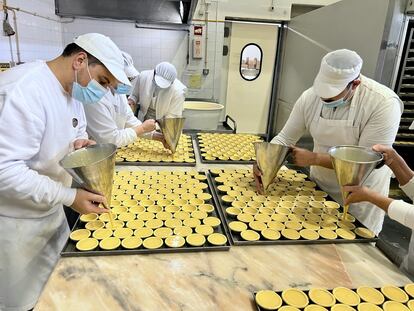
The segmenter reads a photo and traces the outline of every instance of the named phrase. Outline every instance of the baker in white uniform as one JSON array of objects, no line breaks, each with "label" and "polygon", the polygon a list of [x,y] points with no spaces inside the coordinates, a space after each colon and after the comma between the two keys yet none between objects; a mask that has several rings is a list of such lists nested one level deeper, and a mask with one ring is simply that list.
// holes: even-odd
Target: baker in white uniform
[{"label": "baker in white uniform", "polygon": [[[127,88],[122,92],[120,93],[127,94],[129,97],[138,78],[139,74],[138,70],[135,68],[133,60],[131,55],[124,51],[122,51],[121,50],[124,61],[124,70],[131,84],[131,86],[127,86]],[[119,90],[119,86],[118,84],[118,88]]]},{"label": "baker in white uniform", "polygon": [[141,72],[136,82],[131,95],[128,99],[130,105],[138,104],[138,119],[142,122],[149,119],[160,119],[164,117],[181,117],[183,110],[183,104],[185,100],[185,96],[186,86],[177,79],[177,72],[175,67],[171,64],[167,62],[162,62],[156,66],[154,70],[147,70]]},{"label": "baker in white uniform", "polygon": [[[282,130],[271,142],[287,145],[294,145],[305,132],[309,131],[314,143],[313,152],[293,146],[293,159],[297,166],[311,166],[311,178],[315,180],[320,187],[331,195],[338,202],[342,203],[342,198],[330,158],[327,152],[330,147],[337,145],[356,145],[370,147],[376,144],[391,146],[395,139],[403,109],[403,103],[393,91],[375,81],[360,74],[363,61],[357,53],[346,49],[332,51],[323,57],[319,72],[314,81],[313,86],[304,92],[295,104],[289,118]],[[355,216],[366,226],[377,234],[381,231],[384,216],[384,212],[369,203],[360,203],[350,205],[350,212]],[[365,184],[384,195],[388,195],[391,172],[389,168],[385,166],[380,169],[375,170],[368,178]],[[259,170],[255,167],[255,176],[260,175]]]},{"label": "baker in white uniform", "polygon": [[[370,202],[385,212],[387,212],[390,218],[397,221],[412,230],[414,230],[414,205],[403,201],[404,200],[394,200],[375,191],[365,186],[348,186],[343,189],[350,193],[345,202],[349,204],[360,202]],[[405,192],[410,199],[414,202],[414,171],[410,169],[402,157],[391,147],[380,145],[373,146],[373,150],[383,153],[386,165],[390,167],[398,181],[401,189]],[[414,235],[412,234],[409,247],[409,251],[402,264],[403,269],[414,277]]]},{"label": "baker in white uniform", "polygon": [[33,308],[57,260],[69,233],[68,226],[63,209],[63,205],[71,206],[74,210],[81,214],[93,212],[99,213],[107,211],[97,206],[105,201],[104,197],[79,189],[71,189],[71,178],[58,163],[69,151],[94,143],[87,139],[85,117],[81,101],[92,103],[99,101],[106,92],[108,87],[116,88],[119,81],[128,86],[129,82],[124,72],[121,52],[113,42],[106,36],[90,33],[78,37],[66,47],[61,56],[49,62],[42,61],[21,65],[6,71],[0,75],[0,94],[3,94],[0,109],[0,280],[0,310],[13,311],[27,310]]},{"label": "baker in white uniform", "polygon": [[[87,123],[87,131],[92,139],[99,143],[112,143],[120,147],[125,146],[134,142],[139,137],[150,139],[153,138],[162,142],[163,138],[162,135],[154,132],[156,127],[154,119],[149,119],[142,122],[135,117],[128,103],[126,95],[131,88],[119,83],[117,89],[109,90],[99,102],[93,105],[87,104],[84,105]],[[123,51],[124,70],[128,78],[131,82],[138,79],[139,73],[134,66],[130,55]]]}]

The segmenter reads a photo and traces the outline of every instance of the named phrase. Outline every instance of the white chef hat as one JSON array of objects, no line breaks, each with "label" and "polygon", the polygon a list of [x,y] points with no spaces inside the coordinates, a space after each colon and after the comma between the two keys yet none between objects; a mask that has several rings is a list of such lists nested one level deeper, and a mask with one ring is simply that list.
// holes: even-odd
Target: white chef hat
[{"label": "white chef hat", "polygon": [[173,83],[177,76],[177,72],[175,67],[171,64],[167,62],[160,62],[155,68],[155,83],[161,88],[167,88]]},{"label": "white chef hat", "polygon": [[333,51],[325,55],[322,60],[319,72],[314,81],[313,88],[315,93],[322,98],[331,98],[336,96],[342,92],[350,82],[354,80],[359,76],[363,62],[361,58],[356,52],[346,49],[341,49],[339,50]]},{"label": "white chef hat", "polygon": [[124,71],[124,64],[122,54],[120,50],[110,38],[104,35],[97,33],[86,33],[88,34],[81,35],[75,38],[73,42],[77,45],[96,58],[101,62],[118,81],[131,87],[131,85]]},{"label": "white chef hat", "polygon": [[133,60],[130,54],[127,53],[121,50],[124,62],[124,71],[128,78],[134,78],[139,75],[139,74],[138,70],[134,67]]}]

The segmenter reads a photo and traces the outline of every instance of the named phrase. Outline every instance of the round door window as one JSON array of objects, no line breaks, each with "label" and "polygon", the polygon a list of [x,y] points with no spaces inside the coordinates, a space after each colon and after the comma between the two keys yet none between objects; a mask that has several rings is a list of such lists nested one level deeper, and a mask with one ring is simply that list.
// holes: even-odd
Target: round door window
[{"label": "round door window", "polygon": [[256,43],[251,43],[244,46],[241,53],[240,64],[240,74],[244,80],[251,81],[256,80],[259,76],[261,71],[262,59],[263,55],[262,50]]}]

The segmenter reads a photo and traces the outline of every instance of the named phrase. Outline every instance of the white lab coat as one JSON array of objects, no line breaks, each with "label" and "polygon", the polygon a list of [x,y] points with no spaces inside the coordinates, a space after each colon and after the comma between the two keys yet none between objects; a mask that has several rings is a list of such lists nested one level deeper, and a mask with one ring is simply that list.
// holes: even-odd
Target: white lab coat
[{"label": "white lab coat", "polygon": [[18,66],[0,74],[0,91],[4,96],[4,101],[0,111],[0,290],[0,310],[28,310],[34,306],[48,277],[57,261],[61,250],[68,237],[69,231],[62,204],[71,206],[76,196],[76,190],[70,188],[71,178],[58,163],[73,147],[73,141],[80,138],[87,138],[85,117],[82,105],[67,94],[45,62],[35,62]]},{"label": "white lab coat", "polygon": [[[412,230],[414,230],[414,205],[408,203],[401,200],[394,200],[390,205],[388,209],[388,214],[390,218],[397,221]],[[402,270],[414,276],[414,234],[412,233],[409,246],[408,252],[401,265]],[[414,177],[405,185],[400,187],[407,195],[414,202]]]},{"label": "white lab coat", "polygon": [[152,101],[155,100],[156,114],[156,119],[160,119],[164,117],[181,117],[183,110],[183,104],[185,100],[185,96],[186,86],[176,79],[170,87],[166,89],[161,89],[158,93],[155,99],[153,95],[155,87],[153,80],[154,76],[154,69],[141,72],[134,86],[132,93],[132,95],[128,98],[139,104],[138,120],[144,121],[146,115]]},{"label": "white lab coat", "polygon": [[[115,94],[113,95],[111,91],[108,91],[106,95],[97,103],[93,104],[84,104],[87,123],[87,131],[90,137],[98,143],[112,143],[120,147],[133,143],[137,138],[134,128],[143,124],[133,114],[125,95]],[[151,132],[140,136],[144,138],[151,138]]]},{"label": "white lab coat", "polygon": [[[388,88],[366,77],[361,75],[361,83],[357,88],[350,104],[336,109],[325,108],[319,97],[314,93],[313,88],[306,90],[297,101],[284,128],[272,141],[274,143],[295,144],[305,132],[309,131],[314,141],[314,152],[326,153],[330,147],[337,145],[355,145],[371,147],[375,144],[392,145],[395,139],[403,109],[403,104],[396,94]],[[384,216],[385,212],[371,204],[366,202],[351,205],[350,210],[362,223],[377,234],[381,231]],[[311,176],[323,190],[327,191],[335,200],[342,203],[342,198],[334,170],[316,166],[311,166]],[[368,178],[365,185],[388,197],[391,170],[385,166],[380,169],[374,171]]]}]

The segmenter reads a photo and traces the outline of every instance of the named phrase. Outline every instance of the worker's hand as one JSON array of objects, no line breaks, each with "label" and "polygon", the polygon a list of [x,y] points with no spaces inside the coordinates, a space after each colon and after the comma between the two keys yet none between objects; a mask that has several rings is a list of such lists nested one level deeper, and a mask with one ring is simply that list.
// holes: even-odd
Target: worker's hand
[{"label": "worker's hand", "polygon": [[96,142],[92,140],[84,139],[78,139],[74,141],[74,149],[77,150],[82,148],[85,147],[96,144]]},{"label": "worker's hand", "polygon": [[253,175],[255,182],[257,191],[259,194],[263,194],[264,193],[264,189],[261,177],[262,175],[262,173],[256,162],[253,165]]},{"label": "worker's hand", "polygon": [[392,165],[399,157],[398,153],[392,148],[393,147],[378,144],[376,146],[375,144],[372,148],[374,151],[382,153],[384,158],[385,164],[388,166]]},{"label": "worker's hand", "polygon": [[152,119],[150,119],[145,121],[142,123],[142,127],[145,134],[146,133],[154,131],[156,128],[156,121]]},{"label": "worker's hand", "polygon": [[153,140],[156,140],[162,142],[163,145],[165,149],[171,150],[170,149],[170,148],[167,143],[165,139],[163,134],[158,132],[153,132],[152,137]]},{"label": "worker's hand", "polygon": [[310,166],[315,165],[316,162],[317,154],[306,149],[300,148],[295,146],[291,146],[291,156],[293,161],[295,165],[302,167],[306,167]]},{"label": "worker's hand", "polygon": [[128,103],[133,112],[135,113],[137,106],[135,102],[131,99],[128,99]]},{"label": "worker's hand", "polygon": [[388,212],[389,207],[393,201],[393,199],[389,198],[378,193],[364,186],[344,186],[343,191],[349,193],[347,197],[344,202],[345,205],[348,205],[352,203],[365,202],[369,202],[375,205],[380,208],[386,212]]},{"label": "worker's hand", "polygon": [[374,196],[375,196],[375,192],[371,190],[365,186],[344,186],[343,189],[344,192],[348,192],[349,193],[347,197],[344,202],[345,206],[346,205],[353,203],[357,203],[366,201],[371,202]]},{"label": "worker's hand", "polygon": [[83,189],[76,189],[76,196],[71,208],[80,214],[96,213],[99,214],[104,213],[110,211],[108,209],[99,207],[100,204],[107,206],[106,198],[102,195],[95,194],[87,191]]}]

